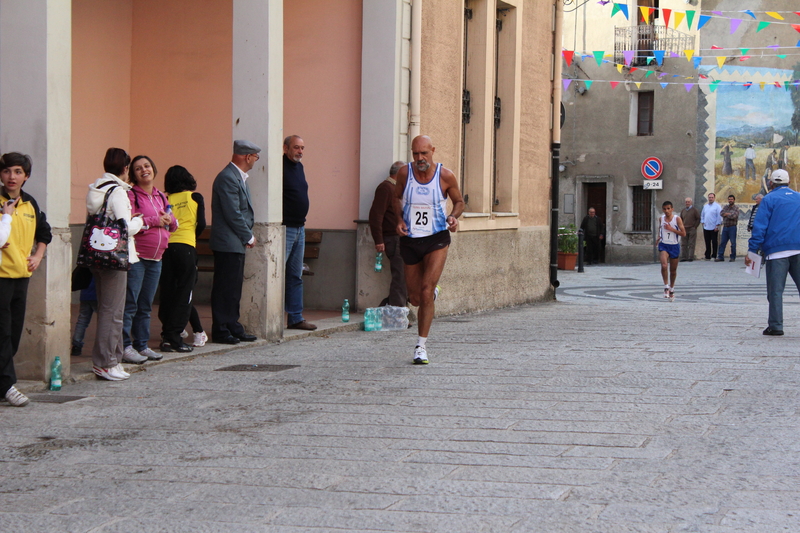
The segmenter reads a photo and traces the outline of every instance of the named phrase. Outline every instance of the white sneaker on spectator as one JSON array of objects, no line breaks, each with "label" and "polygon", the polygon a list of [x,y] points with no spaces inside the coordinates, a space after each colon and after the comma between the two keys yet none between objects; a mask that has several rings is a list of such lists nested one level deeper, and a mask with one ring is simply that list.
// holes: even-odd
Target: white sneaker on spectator
[{"label": "white sneaker on spectator", "polygon": [[147,357],[142,355],[138,352],[131,346],[127,346],[124,350],[123,355],[123,362],[134,364],[142,364],[147,361]]},{"label": "white sneaker on spectator", "polygon": [[116,364],[114,367],[106,368],[101,367],[93,366],[93,371],[97,376],[110,381],[119,381],[127,379],[131,376],[125,375],[117,369]]},{"label": "white sneaker on spectator", "polygon": [[21,407],[26,406],[29,402],[29,398],[20,392],[12,385],[5,395],[5,399],[13,406],[17,407]]},{"label": "white sneaker on spectator", "polygon": [[130,374],[126,372],[124,368],[121,363],[118,363],[115,368],[116,368],[119,373],[126,379],[130,377]]},{"label": "white sneaker on spectator", "polygon": [[189,334],[185,329],[181,332],[180,337],[183,339],[187,338]]},{"label": "white sneaker on spectator", "polygon": [[208,340],[207,334],[203,331],[194,333],[194,337],[193,346],[197,347],[201,347],[205,345]]},{"label": "white sneaker on spectator", "polygon": [[149,360],[161,360],[163,357],[163,355],[154,351],[148,347],[138,352],[139,354]]}]

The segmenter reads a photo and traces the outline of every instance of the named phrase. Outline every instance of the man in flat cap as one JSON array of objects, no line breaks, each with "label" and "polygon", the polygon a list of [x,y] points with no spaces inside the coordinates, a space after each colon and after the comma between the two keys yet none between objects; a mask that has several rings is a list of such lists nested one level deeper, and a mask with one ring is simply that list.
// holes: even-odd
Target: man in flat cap
[{"label": "man in flat cap", "polygon": [[246,248],[252,248],[256,242],[252,229],[254,225],[254,213],[251,203],[249,188],[247,184],[248,174],[258,160],[261,148],[246,140],[235,140],[233,146],[232,160],[215,178],[212,191],[212,223],[209,243],[214,255],[214,274],[211,297],[212,309],[212,343],[237,344],[242,341],[251,342],[256,340],[256,336],[247,334],[239,321]]},{"label": "man in flat cap", "polygon": [[305,234],[304,227],[309,207],[308,187],[302,162],[304,147],[304,140],[296,135],[290,135],[284,139],[283,176],[283,224],[286,229],[285,310],[288,316],[287,329],[314,330],[318,327],[306,321],[303,316],[303,287],[302,272],[305,243]]}]

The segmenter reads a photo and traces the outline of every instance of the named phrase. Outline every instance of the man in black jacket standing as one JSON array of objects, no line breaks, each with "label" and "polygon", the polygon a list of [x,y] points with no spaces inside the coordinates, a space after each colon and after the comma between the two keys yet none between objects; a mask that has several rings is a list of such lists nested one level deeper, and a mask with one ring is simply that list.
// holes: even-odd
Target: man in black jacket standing
[{"label": "man in black jacket standing", "polygon": [[583,220],[580,227],[583,231],[586,244],[586,255],[585,264],[598,264],[600,259],[600,247],[605,235],[605,227],[602,221],[596,215],[596,210],[589,207],[588,214]]},{"label": "man in black jacket standing", "polygon": [[303,317],[303,284],[302,273],[305,243],[305,235],[304,226],[309,208],[308,187],[302,162],[304,147],[304,140],[296,135],[290,135],[284,139],[283,176],[283,224],[286,228],[286,247],[285,296],[285,310],[288,315],[287,329],[297,329],[311,331],[317,329],[317,326],[306,321]]}]

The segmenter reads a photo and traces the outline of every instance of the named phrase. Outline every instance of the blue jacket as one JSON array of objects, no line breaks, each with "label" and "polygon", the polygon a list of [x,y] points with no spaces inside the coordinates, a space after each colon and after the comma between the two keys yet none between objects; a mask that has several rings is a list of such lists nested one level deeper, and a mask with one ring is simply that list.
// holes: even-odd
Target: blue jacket
[{"label": "blue jacket", "polygon": [[800,250],[800,194],[784,185],[774,189],[764,197],[758,208],[753,225],[752,235],[749,241],[748,250],[754,252],[762,251],[765,256],[778,252],[789,250]]}]

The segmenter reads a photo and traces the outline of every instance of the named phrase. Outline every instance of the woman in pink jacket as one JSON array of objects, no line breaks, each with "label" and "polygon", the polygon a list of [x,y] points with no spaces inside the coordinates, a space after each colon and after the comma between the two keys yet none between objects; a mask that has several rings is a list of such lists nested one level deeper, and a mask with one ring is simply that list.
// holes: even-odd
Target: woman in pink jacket
[{"label": "woman in pink jacket", "polygon": [[142,215],[143,228],[134,238],[139,261],[132,265],[128,273],[127,290],[123,325],[124,361],[129,363],[140,364],[150,359],[157,360],[164,357],[147,346],[150,336],[150,318],[153,299],[158,286],[162,267],[161,258],[168,245],[170,233],[177,229],[177,221],[172,214],[166,196],[153,185],[157,172],[156,166],[148,156],[138,155],[131,161],[129,178],[133,186],[128,195],[133,213]]}]

